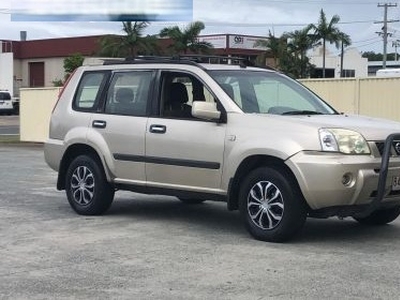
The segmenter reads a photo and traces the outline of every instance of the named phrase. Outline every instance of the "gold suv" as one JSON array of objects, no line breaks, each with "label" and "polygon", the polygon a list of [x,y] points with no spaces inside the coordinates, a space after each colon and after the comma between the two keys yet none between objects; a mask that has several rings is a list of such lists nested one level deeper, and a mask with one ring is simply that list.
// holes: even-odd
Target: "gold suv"
[{"label": "gold suv", "polygon": [[151,194],[174,195],[185,203],[200,203],[206,200],[226,201],[229,210],[239,209],[249,232],[257,239],[278,242],[292,238],[302,227],[307,217],[352,217],[361,223],[376,225],[390,223],[400,214],[400,133],[400,123],[338,113],[335,109],[297,82],[273,70],[248,66],[242,61],[238,64],[213,64],[201,63],[190,57],[171,58],[139,58],[129,61],[107,61],[98,65],[86,65],[77,69],[62,92],[52,114],[49,137],[45,145],[45,158],[49,166],[58,172],[57,189],[66,191],[69,203],[78,214],[93,215],[104,213],[110,206],[116,190],[128,190]]}]

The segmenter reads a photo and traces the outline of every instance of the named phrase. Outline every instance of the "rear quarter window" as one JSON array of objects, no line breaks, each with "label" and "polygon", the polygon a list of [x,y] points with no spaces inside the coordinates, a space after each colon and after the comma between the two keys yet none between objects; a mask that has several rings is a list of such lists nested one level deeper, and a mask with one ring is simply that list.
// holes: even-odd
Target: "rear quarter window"
[{"label": "rear quarter window", "polygon": [[78,110],[87,111],[92,111],[96,110],[98,101],[100,95],[106,79],[108,72],[85,72],[82,77],[77,89],[75,96],[73,105],[74,109]]}]

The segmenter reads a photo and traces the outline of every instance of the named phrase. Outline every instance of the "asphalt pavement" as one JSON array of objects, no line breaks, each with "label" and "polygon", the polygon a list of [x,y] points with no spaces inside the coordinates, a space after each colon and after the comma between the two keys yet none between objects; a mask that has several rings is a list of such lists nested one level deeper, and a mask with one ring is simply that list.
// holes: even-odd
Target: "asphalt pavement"
[{"label": "asphalt pavement", "polygon": [[19,133],[19,116],[17,115],[10,115],[12,116],[4,115],[0,115],[0,135],[18,135]]},{"label": "asphalt pavement", "polygon": [[228,212],[224,203],[208,202],[198,205],[185,205],[173,197],[143,195],[127,192],[117,192],[114,203],[107,214],[97,217],[79,216],[72,211],[63,192],[55,191],[56,175],[44,162],[42,147],[12,146],[0,145],[0,299],[398,299],[400,282],[400,220],[383,227],[365,227],[350,219],[308,220],[300,237],[293,242],[282,244],[265,243],[252,239],[243,227],[238,212]]}]

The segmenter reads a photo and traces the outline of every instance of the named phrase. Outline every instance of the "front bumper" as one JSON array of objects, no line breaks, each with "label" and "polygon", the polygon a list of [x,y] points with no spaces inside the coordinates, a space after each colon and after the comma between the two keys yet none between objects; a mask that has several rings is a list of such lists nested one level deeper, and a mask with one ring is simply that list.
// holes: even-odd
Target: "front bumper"
[{"label": "front bumper", "polygon": [[391,157],[391,151],[393,140],[400,140],[400,134],[393,134],[388,137],[385,142],[385,147],[382,157],[374,157],[371,155],[345,155],[336,153],[318,152],[300,152],[286,161],[286,163],[296,176],[301,190],[306,201],[312,210],[319,210],[334,207],[340,208],[347,207],[351,208],[358,207],[363,209],[361,210],[356,209],[354,213],[349,213],[349,215],[368,215],[374,210],[382,206],[389,204],[400,204],[400,191],[392,191],[392,177],[400,177],[400,156]]}]

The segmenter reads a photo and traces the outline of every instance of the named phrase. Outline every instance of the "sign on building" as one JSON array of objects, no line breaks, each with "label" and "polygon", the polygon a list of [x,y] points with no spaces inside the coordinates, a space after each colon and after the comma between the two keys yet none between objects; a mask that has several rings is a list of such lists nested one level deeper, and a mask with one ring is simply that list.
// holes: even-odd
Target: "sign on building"
[{"label": "sign on building", "polygon": [[256,41],[262,40],[267,41],[267,38],[239,35],[229,35],[229,48],[244,49],[252,49],[263,50],[267,50],[267,48],[266,47],[256,46],[254,45],[258,42]]}]

